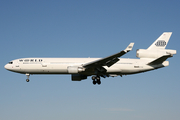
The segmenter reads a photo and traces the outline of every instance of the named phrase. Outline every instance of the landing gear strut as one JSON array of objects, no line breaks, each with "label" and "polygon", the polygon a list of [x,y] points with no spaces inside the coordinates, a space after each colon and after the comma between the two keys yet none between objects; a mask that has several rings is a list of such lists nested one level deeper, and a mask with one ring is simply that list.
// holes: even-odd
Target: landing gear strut
[{"label": "landing gear strut", "polygon": [[95,86],[96,82],[99,86],[101,84],[100,77],[98,76],[92,76],[93,83]]},{"label": "landing gear strut", "polygon": [[27,82],[31,81],[29,79],[30,74],[26,73],[27,78],[26,81]]}]

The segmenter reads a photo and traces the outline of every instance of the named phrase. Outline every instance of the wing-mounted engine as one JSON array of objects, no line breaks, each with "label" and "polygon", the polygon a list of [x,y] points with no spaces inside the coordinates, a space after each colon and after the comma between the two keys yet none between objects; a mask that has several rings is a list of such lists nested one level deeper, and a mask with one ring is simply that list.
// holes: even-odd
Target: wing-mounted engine
[{"label": "wing-mounted engine", "polygon": [[143,49],[138,49],[136,53],[136,57],[141,58],[158,58],[165,55],[169,55],[174,56],[172,55],[176,54],[176,50],[162,49],[151,50]]},{"label": "wing-mounted engine", "polygon": [[69,74],[73,74],[71,76],[72,81],[80,81],[84,79],[87,79],[87,75],[79,74],[84,71],[86,70],[82,67],[80,66],[68,66],[68,68],[67,69]]},{"label": "wing-mounted engine", "polygon": [[68,73],[72,74],[76,74],[84,71],[86,70],[82,67],[76,66],[70,66],[67,68],[68,72]]}]

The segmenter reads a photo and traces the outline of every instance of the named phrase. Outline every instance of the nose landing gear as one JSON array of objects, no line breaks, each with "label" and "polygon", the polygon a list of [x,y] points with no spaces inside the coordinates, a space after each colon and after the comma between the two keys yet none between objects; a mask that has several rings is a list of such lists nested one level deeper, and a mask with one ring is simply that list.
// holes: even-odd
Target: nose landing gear
[{"label": "nose landing gear", "polygon": [[29,79],[30,74],[28,73],[26,73],[27,78],[26,81],[27,82],[31,81]]},{"label": "nose landing gear", "polygon": [[101,84],[100,77],[98,76],[92,76],[93,84],[96,85],[96,82],[99,86]]}]

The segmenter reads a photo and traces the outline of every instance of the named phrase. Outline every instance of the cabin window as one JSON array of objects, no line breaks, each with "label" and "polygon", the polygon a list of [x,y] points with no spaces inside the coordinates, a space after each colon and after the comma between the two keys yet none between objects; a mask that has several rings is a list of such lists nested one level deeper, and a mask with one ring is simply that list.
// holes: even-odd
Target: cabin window
[{"label": "cabin window", "polygon": [[9,62],[9,64],[13,64],[13,62]]},{"label": "cabin window", "polygon": [[19,62],[23,62],[22,58],[20,61],[19,59]]},{"label": "cabin window", "polygon": [[32,62],[35,60],[33,59],[29,60]]},{"label": "cabin window", "polygon": [[42,62],[44,60],[40,59],[39,58],[39,62]]}]

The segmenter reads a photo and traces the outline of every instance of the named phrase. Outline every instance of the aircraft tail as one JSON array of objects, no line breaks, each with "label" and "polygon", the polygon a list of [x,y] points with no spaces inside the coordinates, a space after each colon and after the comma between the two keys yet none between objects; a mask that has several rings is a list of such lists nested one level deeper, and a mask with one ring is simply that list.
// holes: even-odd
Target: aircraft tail
[{"label": "aircraft tail", "polygon": [[157,60],[150,64],[159,63],[157,62],[162,61],[168,58],[168,57],[172,57],[175,53],[176,55],[176,50],[165,49],[171,36],[172,32],[164,32],[151,46],[147,49],[138,49],[136,53],[136,56],[139,58],[153,58],[157,59]]},{"label": "aircraft tail", "polygon": [[146,50],[159,49],[165,49],[172,34],[172,32],[164,32],[154,43]]}]

